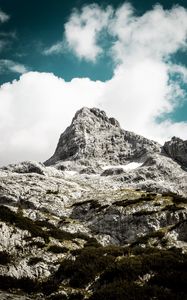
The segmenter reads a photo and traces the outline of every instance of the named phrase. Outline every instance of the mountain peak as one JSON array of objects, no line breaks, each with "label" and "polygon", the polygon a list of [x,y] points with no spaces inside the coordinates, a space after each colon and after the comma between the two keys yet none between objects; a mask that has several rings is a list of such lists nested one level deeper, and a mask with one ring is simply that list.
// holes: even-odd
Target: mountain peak
[{"label": "mountain peak", "polygon": [[105,122],[110,124],[111,125],[115,126],[120,127],[120,125],[118,121],[114,118],[108,118],[105,112],[105,111],[99,109],[94,107],[95,108],[92,108],[84,107],[77,111],[72,121],[72,123],[78,122],[81,123],[87,122],[89,123],[92,121],[101,123]]},{"label": "mountain peak", "polygon": [[52,165],[62,161],[78,161],[83,165],[92,166],[106,164],[125,164],[134,160],[139,159],[147,153],[160,152],[160,146],[157,142],[152,141],[128,131],[122,130],[119,123],[116,119],[108,117],[105,112],[97,108],[90,108],[84,107],[76,112],[71,124],[61,135],[55,152],[51,158],[45,162],[45,165]]}]

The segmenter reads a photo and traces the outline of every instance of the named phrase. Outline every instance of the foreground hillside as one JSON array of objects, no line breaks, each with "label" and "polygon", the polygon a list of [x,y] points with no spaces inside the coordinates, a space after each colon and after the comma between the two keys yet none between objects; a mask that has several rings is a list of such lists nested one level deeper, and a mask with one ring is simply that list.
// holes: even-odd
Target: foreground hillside
[{"label": "foreground hillside", "polygon": [[55,154],[45,163],[25,162],[0,168],[0,299],[24,300],[37,299],[61,300],[76,299],[106,300],[137,299],[187,299],[187,184],[186,161],[186,142],[176,138],[168,142],[162,147],[154,142],[123,130],[115,119],[108,118],[105,113],[98,110],[84,108],[76,114],[70,126],[61,136]]},{"label": "foreground hillside", "polygon": [[0,286],[2,299],[9,299],[8,292],[14,299],[135,299],[175,299],[186,299],[186,265],[187,261],[186,246],[187,236],[186,232],[187,198],[170,193],[162,194],[123,188],[123,183],[115,182],[114,178],[92,175],[73,175],[67,172],[63,173],[52,168],[46,168],[42,166],[43,174],[2,171],[0,187],[1,193],[0,223],[1,227],[0,238],[1,243],[0,260]]}]

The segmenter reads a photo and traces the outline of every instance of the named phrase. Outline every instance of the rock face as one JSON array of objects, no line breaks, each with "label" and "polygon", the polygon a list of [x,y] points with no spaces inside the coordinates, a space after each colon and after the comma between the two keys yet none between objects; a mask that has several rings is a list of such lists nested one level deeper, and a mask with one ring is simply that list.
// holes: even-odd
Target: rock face
[{"label": "rock face", "polygon": [[75,116],[71,124],[61,136],[55,154],[44,164],[28,161],[0,168],[0,299],[49,300],[61,299],[65,300],[82,299],[98,300],[113,299],[148,299],[187,299],[186,284],[187,272],[185,267],[187,263],[187,174],[185,170],[186,162],[186,142],[176,138],[165,144],[161,151],[160,145],[133,133],[122,130],[118,122],[112,118],[108,118],[104,112],[97,109],[82,108]]},{"label": "rock face", "polygon": [[25,161],[18,164],[11,164],[2,168],[2,170],[12,171],[16,173],[34,173],[44,175],[45,169],[43,164],[37,162],[29,161]]},{"label": "rock face", "polygon": [[172,138],[172,139],[164,144],[163,149],[164,150],[166,154],[179,163],[186,168],[187,168],[187,141],[185,141],[179,138],[175,137]]},{"label": "rock face", "polygon": [[[176,138],[169,142],[165,143],[163,148],[157,143],[131,132],[123,130],[120,126],[118,121],[113,118],[108,118],[105,112],[95,108],[83,108],[75,114],[71,124],[60,137],[56,150],[53,156],[43,164],[47,166],[53,165],[59,170],[77,171],[81,174],[95,174],[99,173],[105,176],[120,175],[117,180],[122,180],[126,186],[159,192],[171,191],[183,195],[187,195],[187,175],[178,162],[185,164],[187,159],[186,152],[186,142]],[[127,168],[132,164],[139,164],[139,166],[131,170]],[[106,170],[104,168],[108,166],[110,167]]]},{"label": "rock face", "polygon": [[91,165],[104,164],[124,164],[133,160],[139,159],[148,153],[159,152],[160,150],[160,145],[143,137],[121,129],[118,121],[113,118],[108,118],[105,112],[95,108],[90,109],[88,108],[83,108],[77,112],[70,125],[61,136],[54,154],[50,159],[45,162],[46,166],[53,165],[61,161],[80,161],[85,164]]},{"label": "rock face", "polygon": [[[120,271],[116,262],[124,262],[123,268],[126,275],[130,264],[133,274],[137,274],[138,278],[150,273],[151,277],[141,283],[141,294],[144,300],[147,292],[143,290],[144,285],[149,286],[153,298],[162,300],[163,285],[165,289],[164,294],[166,299],[175,299],[179,295],[182,300],[185,288],[180,283],[180,291],[171,290],[169,296],[167,286],[162,280],[162,287],[156,284],[155,293],[151,283],[151,278],[157,278],[161,271],[170,264],[171,274],[175,274],[176,264],[180,264],[176,270],[187,273],[181,264],[182,259],[187,259],[187,255],[182,255],[180,249],[187,252],[187,199],[168,192],[163,194],[143,191],[127,187],[122,178],[128,174],[122,174],[110,176],[75,174],[65,171],[58,171],[52,167],[43,167],[44,174],[17,172],[19,167],[14,165],[15,169],[0,171],[0,293],[1,299],[35,299],[39,300],[46,299],[53,300],[58,299],[108,299],[108,295],[104,297],[103,292],[96,298],[97,294],[103,286],[100,277],[101,273],[107,276],[108,268],[112,268],[112,274],[116,274]],[[109,284],[110,292],[114,295],[112,299],[139,299],[136,294],[128,298],[126,294],[120,297],[116,285],[112,291],[109,283],[105,280],[105,285]],[[132,278],[130,274],[124,281],[130,284],[125,290],[130,296],[132,292]],[[133,276],[134,287],[139,286]],[[155,259],[159,270],[155,270]],[[154,262],[153,266],[146,265],[152,261]],[[117,276],[116,283],[122,282]],[[138,272],[135,268],[138,260]],[[163,262],[166,255],[166,263]],[[147,261],[141,261],[144,257]],[[157,297],[160,290],[160,298]]]}]

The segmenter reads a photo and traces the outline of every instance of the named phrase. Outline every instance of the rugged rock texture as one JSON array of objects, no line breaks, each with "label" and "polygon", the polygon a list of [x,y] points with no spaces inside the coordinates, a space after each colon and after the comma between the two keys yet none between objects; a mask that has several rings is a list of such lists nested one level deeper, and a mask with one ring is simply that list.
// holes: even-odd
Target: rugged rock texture
[{"label": "rugged rock texture", "polygon": [[[17,172],[19,166],[15,166],[15,170],[1,170],[0,175],[0,227],[0,286],[2,299],[110,299],[106,292],[100,290],[104,287],[100,278],[101,274],[107,273],[113,267],[112,276],[116,274],[116,262],[124,260],[123,273],[133,258],[143,262],[138,268],[137,275],[142,285],[137,284],[135,275],[133,289],[142,286],[138,294],[131,297],[125,294],[123,289],[120,293],[115,285],[110,292],[114,299],[142,299],[137,296],[141,291],[143,299],[147,299],[147,288],[151,290],[152,296],[161,299],[163,291],[157,282],[155,292],[151,285],[151,278],[156,278],[158,271],[155,271],[155,266],[149,266],[150,261],[158,260],[157,265],[160,273],[164,265],[159,259],[165,255],[168,264],[168,256],[171,257],[170,269],[173,273],[177,263],[181,262],[181,252],[179,252],[180,259],[176,256],[179,250],[187,252],[187,217],[187,199],[171,193],[160,194],[126,188],[123,181],[119,179],[118,175],[110,176],[75,174],[67,171],[63,172],[49,167],[43,167],[44,174]],[[128,277],[124,282],[125,289],[131,296],[132,290],[132,278]],[[166,283],[164,295],[175,300],[178,291],[167,289]],[[134,260],[131,267],[132,273],[136,274],[136,263]],[[185,299],[182,293],[183,286],[179,293],[181,299]],[[126,286],[128,281],[131,286]],[[152,257],[154,252],[156,256]]]},{"label": "rugged rock texture", "polygon": [[179,163],[184,167],[187,168],[187,141],[183,141],[182,139],[175,137],[172,138],[172,139],[164,144],[163,149],[167,155]]},{"label": "rugged rock texture", "polygon": [[147,158],[142,166],[133,170],[123,172],[120,176],[116,176],[116,180],[123,180],[124,184],[132,188],[139,188],[148,191],[158,192],[163,193],[171,191],[172,192],[180,195],[187,196],[187,173],[181,167],[181,166],[170,158],[159,154],[153,154]]},{"label": "rugged rock texture", "polygon": [[2,166],[2,170],[13,171],[11,172],[20,173],[34,173],[44,175],[45,171],[44,165],[40,163],[32,161],[25,161],[18,164],[11,164],[7,166],[3,167]]},{"label": "rugged rock texture", "polygon": [[[169,299],[187,300],[186,283],[187,275],[187,174],[184,167],[186,159],[185,149],[180,151],[175,138],[175,151],[160,153],[160,145],[129,132],[122,130],[116,120],[110,119],[101,110],[83,108],[75,116],[70,127],[62,134],[54,156],[44,164],[29,161],[0,168],[0,299],[40,300],[45,299],[77,300],[81,299],[100,300],[132,300]],[[172,141],[165,147],[171,150]]]},{"label": "rugged rock texture", "polygon": [[[183,195],[187,195],[187,174],[181,167],[181,163],[183,168],[187,160],[186,149],[186,143],[179,139],[173,138],[171,142],[166,142],[163,148],[157,143],[135,134],[122,129],[117,121],[113,118],[108,118],[104,112],[96,108],[91,109],[87,108],[83,108],[77,112],[70,125],[61,136],[54,154],[50,159],[45,162],[45,166],[52,165],[59,170],[66,170],[77,171],[81,174],[95,174],[99,173],[105,176],[122,175],[117,178],[123,181],[126,186],[159,192],[164,192],[171,191]],[[140,165],[131,170],[127,168],[132,162]]]},{"label": "rugged rock texture", "polygon": [[79,161],[83,164],[88,165],[109,164],[124,164],[133,160],[143,158],[146,153],[160,152],[160,145],[143,137],[122,129],[117,121],[113,118],[108,118],[105,112],[95,108],[90,109],[88,108],[83,108],[77,112],[70,125],[61,136],[54,154],[50,159],[45,162],[45,165],[53,165],[58,162],[67,161]]}]

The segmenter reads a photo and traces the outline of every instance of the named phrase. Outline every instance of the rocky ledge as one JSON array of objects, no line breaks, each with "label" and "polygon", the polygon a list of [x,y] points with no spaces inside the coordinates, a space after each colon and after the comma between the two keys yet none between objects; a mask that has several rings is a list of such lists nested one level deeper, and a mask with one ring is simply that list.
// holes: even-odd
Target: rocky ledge
[{"label": "rocky ledge", "polygon": [[170,141],[166,142],[163,147],[163,151],[165,151],[165,153],[173,159],[180,164],[185,168],[187,169],[187,141],[183,141],[182,139],[175,137],[173,137]]}]

